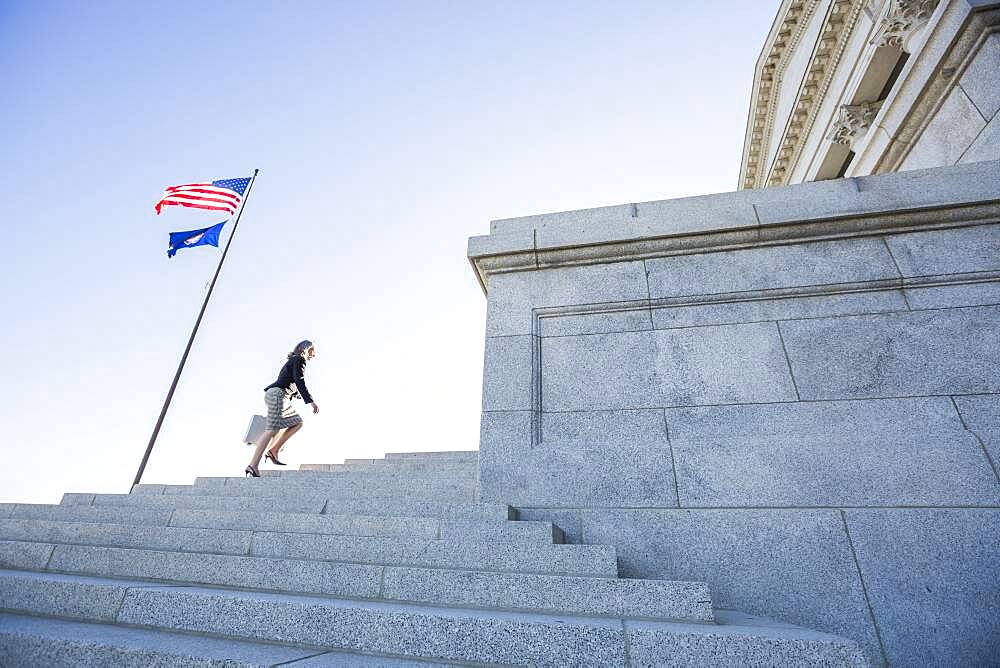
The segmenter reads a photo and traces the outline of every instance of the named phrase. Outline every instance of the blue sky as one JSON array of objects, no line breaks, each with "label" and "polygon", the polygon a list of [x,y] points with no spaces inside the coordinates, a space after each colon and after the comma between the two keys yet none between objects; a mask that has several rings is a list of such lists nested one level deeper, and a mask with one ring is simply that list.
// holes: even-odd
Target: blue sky
[{"label": "blue sky", "polygon": [[0,153],[0,214],[6,256],[0,268],[1,349],[7,352],[0,400],[8,433],[0,479],[0,501],[56,502],[63,491],[127,492],[219,254],[206,246],[165,257],[167,233],[219,223],[225,217],[173,207],[157,217],[152,208],[165,185],[260,174],[144,481],[188,483],[198,475],[239,475],[249,454],[239,438],[290,347],[302,337],[315,340],[319,354],[306,376],[322,409],[288,445],[289,463],[328,462],[404,450],[477,448],[485,301],[464,254],[468,236],[487,233],[490,219],[735,189],[754,63],[778,2],[663,2],[416,2],[176,3],[158,11],[136,3],[0,2],[0,78],[3,149]]}]

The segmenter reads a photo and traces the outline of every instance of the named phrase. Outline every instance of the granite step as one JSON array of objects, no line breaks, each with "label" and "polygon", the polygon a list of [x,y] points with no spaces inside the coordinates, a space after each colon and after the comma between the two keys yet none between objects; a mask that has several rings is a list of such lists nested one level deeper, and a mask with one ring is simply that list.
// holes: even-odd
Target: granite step
[{"label": "granite step", "polygon": [[515,511],[505,504],[430,501],[403,497],[338,497],[306,495],[300,496],[264,497],[244,496],[121,494],[66,493],[62,498],[61,505],[123,506],[151,508],[196,508],[226,510],[250,510],[317,513],[446,518],[457,517],[471,519],[516,519]]},{"label": "granite step", "polygon": [[344,535],[391,536],[405,536],[432,539],[469,540],[483,542],[519,542],[564,543],[564,532],[548,522],[488,519],[434,518],[352,515],[322,515],[318,513],[286,513],[251,511],[224,511],[183,508],[139,508],[132,506],[75,506],[28,504],[13,504],[0,518],[46,520],[50,521],[185,527],[194,528],[268,531]]},{"label": "granite step", "polygon": [[389,498],[402,497],[434,502],[474,502],[476,498],[476,486],[440,486],[413,484],[398,485],[391,482],[378,485],[345,485],[335,482],[291,480],[287,481],[280,478],[262,478],[250,480],[232,479],[212,479],[191,485],[142,484],[134,487],[131,494],[147,496],[200,496],[265,497],[277,498],[288,497],[321,497],[348,500],[360,497]]},{"label": "granite step", "polygon": [[354,496],[358,495],[381,496],[405,495],[430,499],[473,498],[478,488],[477,480],[435,482],[429,481],[391,478],[370,480],[357,480],[349,478],[347,474],[328,474],[321,476],[294,477],[230,478],[197,478],[193,485],[139,485],[134,491],[168,494],[266,495],[315,492],[338,496]]},{"label": "granite step", "polygon": [[109,622],[171,632],[199,633],[255,642],[271,642],[445,661],[546,666],[587,665],[816,665],[861,666],[867,663],[856,643],[835,636],[782,625],[710,624],[623,620],[618,618],[493,611],[229,590],[190,586],[167,586],[67,575],[5,572],[0,592],[0,607],[11,612]]},{"label": "granite step", "polygon": [[389,565],[400,565],[533,573],[552,573],[617,577],[616,553],[613,547],[596,545],[558,545],[539,543],[489,543],[402,537],[324,535],[178,527],[165,527],[7,519],[0,521],[0,541],[69,544],[301,559]]},{"label": "granite step", "polygon": [[46,544],[52,551],[43,564],[40,557],[30,570],[79,575],[226,587],[239,589],[432,604],[468,608],[509,610],[642,619],[677,620],[710,623],[714,620],[707,583],[514,573],[374,565],[275,558],[176,552],[82,545]]},{"label": "granite step", "polygon": [[438,462],[445,461],[470,462],[479,462],[479,450],[472,451],[436,451],[414,452],[389,452],[384,455],[384,460],[430,461]]},{"label": "granite step", "polygon": [[77,668],[81,666],[195,666],[203,668],[259,668],[285,666],[292,668],[313,668],[348,665],[369,668],[404,668],[434,666],[441,668],[441,663],[328,650],[193,635],[120,626],[0,614],[0,666],[17,666],[21,668]]}]

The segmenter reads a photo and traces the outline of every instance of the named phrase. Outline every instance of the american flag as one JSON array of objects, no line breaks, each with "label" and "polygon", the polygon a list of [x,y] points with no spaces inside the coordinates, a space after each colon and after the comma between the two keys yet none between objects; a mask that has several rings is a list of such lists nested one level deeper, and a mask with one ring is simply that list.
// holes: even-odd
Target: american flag
[{"label": "american flag", "polygon": [[242,197],[251,179],[246,177],[200,183],[196,183],[167,187],[162,198],[155,205],[156,214],[160,213],[163,206],[177,205],[187,207],[223,211],[233,214],[238,207]]}]

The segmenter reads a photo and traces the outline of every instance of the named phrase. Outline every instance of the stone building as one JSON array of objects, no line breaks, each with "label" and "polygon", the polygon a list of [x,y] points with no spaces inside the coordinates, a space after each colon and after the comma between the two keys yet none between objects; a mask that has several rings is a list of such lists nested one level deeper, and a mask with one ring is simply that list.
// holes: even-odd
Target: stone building
[{"label": "stone building", "polygon": [[737,192],[493,221],[489,236],[470,238],[469,255],[488,300],[480,461],[481,497],[511,503],[524,519],[553,521],[576,542],[614,545],[622,576],[707,581],[717,608],[733,608],[848,637],[862,644],[872,665],[995,665],[1000,663],[1000,110],[1000,3],[977,0],[783,0],[757,64]]},{"label": "stone building", "polygon": [[1000,84],[999,3],[982,0],[783,0],[754,72],[754,83],[740,171],[739,188],[757,188],[989,160],[1000,158]]}]

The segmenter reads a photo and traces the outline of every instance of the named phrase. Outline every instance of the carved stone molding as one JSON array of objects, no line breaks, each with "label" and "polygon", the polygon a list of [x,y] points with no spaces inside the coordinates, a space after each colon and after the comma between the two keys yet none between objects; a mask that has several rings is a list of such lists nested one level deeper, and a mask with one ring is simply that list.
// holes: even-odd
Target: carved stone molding
[{"label": "carved stone molding", "polygon": [[892,46],[912,54],[913,39],[927,23],[930,17],[941,0],[890,0],[888,11],[881,21],[879,28],[871,42],[875,47]]},{"label": "carved stone molding", "polygon": [[879,110],[884,100],[853,105],[841,105],[838,110],[838,114],[833,124],[832,131],[828,134],[827,139],[835,143],[852,148],[867,132]]},{"label": "carved stone molding", "polygon": [[779,148],[764,185],[769,187],[787,184],[793,168],[798,160],[803,144],[815,121],[817,110],[825,96],[844,51],[847,42],[865,6],[864,0],[833,0],[831,4],[802,84],[799,90],[796,102],[783,134],[780,138]]}]

